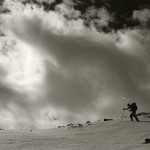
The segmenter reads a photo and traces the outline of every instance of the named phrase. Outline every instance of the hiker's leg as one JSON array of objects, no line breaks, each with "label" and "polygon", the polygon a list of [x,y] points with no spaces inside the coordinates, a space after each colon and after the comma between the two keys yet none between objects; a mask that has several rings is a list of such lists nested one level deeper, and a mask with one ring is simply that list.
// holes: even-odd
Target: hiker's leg
[{"label": "hiker's leg", "polygon": [[135,121],[139,121],[139,120],[136,114],[136,111],[134,111],[133,113],[132,111],[133,117],[137,120]]},{"label": "hiker's leg", "polygon": [[133,116],[131,112],[130,117],[131,121],[133,121]]}]

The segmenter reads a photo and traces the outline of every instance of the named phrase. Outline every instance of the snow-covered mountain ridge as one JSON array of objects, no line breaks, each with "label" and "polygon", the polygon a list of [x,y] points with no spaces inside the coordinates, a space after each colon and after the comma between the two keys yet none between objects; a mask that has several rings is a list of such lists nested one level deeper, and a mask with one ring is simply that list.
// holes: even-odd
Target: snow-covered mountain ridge
[{"label": "snow-covered mountain ridge", "polygon": [[144,144],[145,139],[150,137],[150,119],[139,115],[141,122],[130,122],[126,117],[122,123],[122,119],[118,120],[108,121],[101,121],[86,123],[82,126],[76,127],[70,127],[68,126],[54,129],[26,130],[0,130],[0,150],[57,150],[150,150],[150,144]]}]

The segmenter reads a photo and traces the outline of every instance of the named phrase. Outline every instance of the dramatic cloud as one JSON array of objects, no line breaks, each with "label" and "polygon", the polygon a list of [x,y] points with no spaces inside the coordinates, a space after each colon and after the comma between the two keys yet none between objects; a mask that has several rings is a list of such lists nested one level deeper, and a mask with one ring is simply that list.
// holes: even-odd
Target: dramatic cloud
[{"label": "dramatic cloud", "polygon": [[134,11],[133,16],[133,18],[139,20],[141,24],[147,26],[145,27],[150,27],[150,9],[142,9],[144,10],[140,10]]},{"label": "dramatic cloud", "polygon": [[102,8],[96,9],[98,8],[93,7],[89,7],[86,12],[84,16],[84,19],[87,21],[85,22],[86,24],[91,26],[91,25],[99,29],[99,30],[103,30],[107,29],[108,26],[110,21],[113,20],[112,18],[106,9]]},{"label": "dramatic cloud", "polygon": [[[48,12],[51,11],[56,11],[62,13],[62,14],[66,19],[73,20],[78,18],[76,17],[82,18],[84,23],[86,26],[90,26],[91,24],[92,23],[98,31],[110,32],[113,30],[117,30],[126,28],[130,27],[135,27],[141,24],[140,23],[137,19],[132,19],[134,11],[140,11],[143,9],[149,9],[150,4],[149,0],[132,0],[132,2],[128,0],[85,0],[87,1],[81,0],[54,0],[50,1],[46,0],[19,0],[26,6],[30,4],[31,5],[35,5],[39,7],[43,7],[44,11]],[[149,28],[149,26],[146,27]]]},{"label": "dramatic cloud", "polygon": [[[51,1],[48,5],[46,1],[24,1],[26,4],[13,0],[14,1],[5,0],[4,8],[9,10],[9,13],[2,13],[1,18],[1,23],[0,27],[4,34],[0,39],[0,102],[1,106],[0,115],[0,119],[3,120],[2,127],[15,128],[46,128],[70,122],[92,120],[114,115],[119,117],[122,109],[127,104],[120,98],[123,96],[128,98],[132,101],[136,101],[139,105],[139,111],[149,111],[150,85],[150,53],[149,49],[150,45],[150,32],[147,27],[141,28],[136,27],[131,29],[122,29],[115,32],[110,28],[109,23],[117,18],[111,15],[104,4],[101,8],[97,8],[93,5],[86,8],[84,13],[75,6],[79,6],[80,1],[66,1],[61,2]],[[53,3],[58,3],[55,7],[54,11],[44,11],[45,7],[44,2],[49,6]],[[137,18],[137,12],[144,15],[145,13],[134,11],[131,19],[135,18],[141,21],[141,17]],[[110,29],[107,34],[101,31],[106,31],[105,27]],[[100,28],[97,32],[96,24]],[[88,20],[88,25],[84,24]]]}]

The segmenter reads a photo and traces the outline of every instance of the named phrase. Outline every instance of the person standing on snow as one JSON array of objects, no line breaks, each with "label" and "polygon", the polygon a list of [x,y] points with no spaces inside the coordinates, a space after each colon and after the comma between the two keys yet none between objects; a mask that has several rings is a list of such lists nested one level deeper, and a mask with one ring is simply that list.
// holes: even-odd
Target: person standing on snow
[{"label": "person standing on snow", "polygon": [[136,104],[136,103],[129,104],[128,102],[127,107],[128,108],[123,108],[123,110],[125,110],[129,109],[130,112],[131,110],[130,118],[132,122],[133,120],[134,122],[133,117],[137,120],[135,121],[139,121],[138,116],[137,118],[136,112],[138,108]]}]

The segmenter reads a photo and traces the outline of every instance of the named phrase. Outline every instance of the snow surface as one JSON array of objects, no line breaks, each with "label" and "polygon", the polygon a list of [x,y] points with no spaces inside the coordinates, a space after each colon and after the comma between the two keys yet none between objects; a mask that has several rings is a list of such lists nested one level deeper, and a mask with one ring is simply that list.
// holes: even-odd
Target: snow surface
[{"label": "snow surface", "polygon": [[0,150],[150,150],[150,144],[143,144],[146,138],[150,138],[150,121],[132,122],[126,120],[123,122],[120,120],[116,120],[114,121],[109,121],[105,122],[101,121],[95,122],[90,125],[84,124],[84,127],[76,128],[71,128],[65,127],[54,129],[50,129],[32,130],[34,131],[26,130],[0,130]]}]

